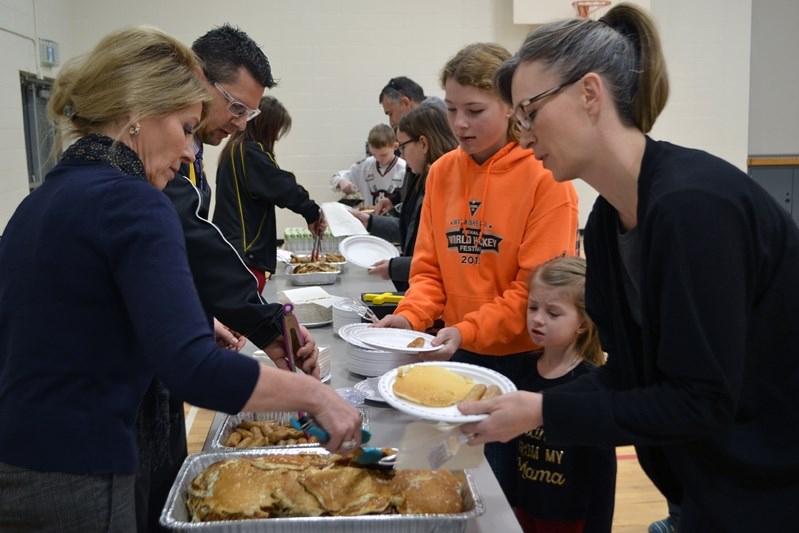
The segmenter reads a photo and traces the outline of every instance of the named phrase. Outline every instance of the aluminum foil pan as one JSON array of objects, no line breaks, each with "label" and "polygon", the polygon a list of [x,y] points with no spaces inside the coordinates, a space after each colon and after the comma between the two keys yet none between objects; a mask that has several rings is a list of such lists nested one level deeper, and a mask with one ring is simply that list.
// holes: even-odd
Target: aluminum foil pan
[{"label": "aluminum foil pan", "polygon": [[[275,421],[280,424],[288,424],[291,417],[297,417],[297,412],[262,412],[258,413],[248,412],[243,412],[235,415],[230,415],[226,416],[218,427],[213,437],[211,444],[213,449],[232,451],[236,449],[224,445],[230,435],[242,421],[246,420],[263,421]],[[318,443],[307,443],[309,444],[278,445],[254,448],[261,451],[276,448],[284,449],[303,448],[316,448],[320,446]],[[367,410],[358,409],[361,415],[364,429],[368,430],[369,422]]]},{"label": "aluminum foil pan", "polygon": [[288,279],[295,285],[323,285],[334,284],[337,278],[341,273],[341,269],[338,269],[334,272],[315,272],[303,274],[293,274],[294,265],[288,265],[286,271]]},{"label": "aluminum foil pan", "polygon": [[160,522],[163,526],[179,531],[198,531],[220,533],[266,532],[277,533],[320,533],[318,531],[348,533],[425,533],[434,531],[438,533],[464,533],[468,521],[482,514],[485,510],[474,480],[468,470],[454,472],[465,477],[464,506],[466,512],[455,514],[420,515],[372,515],[349,517],[303,517],[216,521],[212,522],[192,522],[186,504],[188,487],[193,479],[208,466],[221,460],[236,457],[248,457],[302,453],[328,454],[323,448],[290,449],[270,449],[239,450],[224,452],[202,452],[188,456],[181,467],[161,515]]}]

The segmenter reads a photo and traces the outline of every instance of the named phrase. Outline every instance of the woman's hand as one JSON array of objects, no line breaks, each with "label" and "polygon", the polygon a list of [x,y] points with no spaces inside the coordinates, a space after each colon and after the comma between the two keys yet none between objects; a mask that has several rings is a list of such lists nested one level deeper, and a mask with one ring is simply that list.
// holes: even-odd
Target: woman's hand
[{"label": "woman's hand", "polygon": [[389,270],[390,260],[383,259],[377,262],[372,265],[367,271],[369,275],[377,276],[384,280],[390,280],[390,274]]},{"label": "woman's hand", "polygon": [[307,226],[312,235],[317,236],[323,236],[328,226],[327,220],[323,217],[320,210],[320,216],[316,221],[312,223]]},{"label": "woman's hand", "polygon": [[[331,388],[320,384],[326,388],[329,393],[323,404],[322,408],[309,410],[312,416],[330,436],[328,442],[324,443],[324,447],[334,453],[345,455],[352,453],[361,443],[361,429],[363,424],[360,412],[353,408],[348,402],[344,400]],[[301,390],[297,394],[304,394]]]},{"label": "woman's hand", "polygon": [[431,343],[432,346],[444,346],[438,350],[419,354],[420,358],[426,361],[447,361],[451,359],[454,354],[461,346],[462,338],[458,329],[454,327],[448,327],[440,329]]},{"label": "woman's hand", "polygon": [[323,445],[330,451],[342,454],[349,454],[360,445],[362,421],[360,412],[337,394],[334,389],[306,375],[281,371],[261,363],[258,379],[252,394],[242,410],[246,412],[268,412],[301,411],[308,412],[330,436],[329,441]]},{"label": "woman's hand", "polygon": [[377,201],[377,202],[374,206],[374,215],[377,216],[383,215],[389,212],[394,206],[393,202],[388,198],[384,197]]},{"label": "woman's hand", "polygon": [[403,329],[412,329],[410,322],[405,318],[399,315],[395,315],[391,314],[385,316],[373,325],[372,327],[381,327]]},{"label": "woman's hand", "polygon": [[462,433],[474,435],[467,443],[474,445],[497,441],[506,442],[521,434],[543,425],[542,408],[543,398],[541,394],[523,391],[515,391],[484,401],[464,402],[456,405],[463,415],[486,413],[490,416],[481,421],[461,425]]}]

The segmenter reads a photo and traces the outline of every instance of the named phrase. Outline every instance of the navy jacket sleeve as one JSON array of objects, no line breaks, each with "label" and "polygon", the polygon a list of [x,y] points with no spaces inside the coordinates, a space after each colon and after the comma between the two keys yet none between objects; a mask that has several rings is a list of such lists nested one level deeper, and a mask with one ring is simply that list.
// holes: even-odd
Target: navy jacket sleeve
[{"label": "navy jacket sleeve", "polygon": [[177,175],[163,190],[175,205],[184,233],[189,263],[196,287],[204,308],[229,327],[247,336],[256,346],[264,347],[282,334],[282,306],[278,304],[267,304],[257,291],[257,282],[237,253],[214,224],[198,216],[200,200],[197,190],[187,178]]}]

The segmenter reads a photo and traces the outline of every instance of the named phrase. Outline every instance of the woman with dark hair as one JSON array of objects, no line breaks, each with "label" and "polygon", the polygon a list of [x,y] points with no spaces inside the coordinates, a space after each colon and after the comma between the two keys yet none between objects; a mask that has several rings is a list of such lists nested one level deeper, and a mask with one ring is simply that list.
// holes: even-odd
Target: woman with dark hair
[{"label": "woman with dark hair", "polygon": [[388,216],[377,216],[357,210],[350,210],[365,226],[370,233],[393,242],[400,242],[402,249],[402,256],[377,262],[369,268],[368,273],[386,279],[391,279],[398,290],[403,291],[407,289],[411,263],[421,212],[427,175],[432,164],[441,156],[457,147],[458,143],[448,123],[445,113],[436,106],[419,106],[402,117],[398,125],[397,138],[401,154],[412,171],[413,181],[406,182],[406,195],[398,217]]},{"label": "woman with dark hair", "polygon": [[635,446],[640,464],[669,501],[680,505],[679,533],[718,531],[795,531],[799,495],[799,413],[795,396],[799,385],[799,231],[788,213],[763,189],[738,168],[706,152],[652,139],[648,134],[665,105],[670,87],[655,22],[639,8],[620,3],[599,20],[573,19],[543,25],[528,36],[519,51],[497,71],[494,82],[502,98],[512,104],[521,132],[520,143],[533,149],[559,183],[581,178],[599,193],[585,229],[587,263],[586,308],[598,328],[609,362],[592,374],[542,393],[516,392],[494,400],[461,405],[463,413],[491,413],[484,421],[462,426],[475,443],[506,439],[543,425],[550,445]]},{"label": "woman with dark hair", "polygon": [[216,204],[213,217],[213,221],[237,250],[248,267],[258,279],[258,290],[262,292],[267,278],[266,273],[274,274],[276,266],[276,226],[275,207],[287,208],[303,216],[314,235],[321,234],[326,228],[319,206],[310,198],[307,190],[298,184],[293,173],[279,168],[274,155],[274,144],[291,129],[291,117],[283,105],[273,97],[264,95],[259,104],[260,114],[247,123],[246,129],[233,134],[221,153],[216,178]]}]

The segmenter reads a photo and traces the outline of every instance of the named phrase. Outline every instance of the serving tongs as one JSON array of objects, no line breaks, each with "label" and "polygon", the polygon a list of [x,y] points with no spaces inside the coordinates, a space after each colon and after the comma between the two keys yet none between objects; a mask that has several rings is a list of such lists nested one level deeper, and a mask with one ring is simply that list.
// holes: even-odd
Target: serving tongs
[{"label": "serving tongs", "polygon": [[298,359],[297,355],[300,348],[305,344],[306,340],[301,332],[299,323],[293,311],[294,307],[293,303],[289,302],[283,305],[283,331],[285,351],[285,359],[289,367],[292,372],[302,372],[302,361]]},{"label": "serving tongs", "polygon": [[[356,463],[365,466],[375,465],[380,467],[393,468],[394,462],[396,458],[396,454],[385,456],[382,448],[361,446],[353,450],[352,455]],[[306,437],[314,437],[324,444],[329,441],[329,435],[314,418],[301,412],[299,417],[290,419],[291,426],[296,430],[303,431]],[[371,434],[368,430],[361,428],[361,443],[367,443],[371,438]]]},{"label": "serving tongs", "polygon": [[[284,316],[283,318],[285,350],[286,354],[285,358],[289,367],[292,372],[301,372],[301,360],[297,359],[297,352],[305,343],[305,339],[300,329],[299,324],[293,312],[294,304],[290,302],[283,305]],[[329,434],[309,414],[299,411],[297,418],[290,418],[291,427],[304,432],[307,436],[313,436],[323,443],[329,441]],[[360,447],[354,450],[353,455],[357,463],[363,465],[374,465],[393,467],[393,462],[386,462],[382,448]],[[363,444],[370,440],[371,435],[366,429],[361,429],[361,440]]]},{"label": "serving tongs", "polygon": [[314,237],[313,245],[310,256],[312,261],[318,261],[320,256],[322,245],[323,232],[319,228],[324,217],[321,211],[318,219],[316,228],[317,232]]}]

